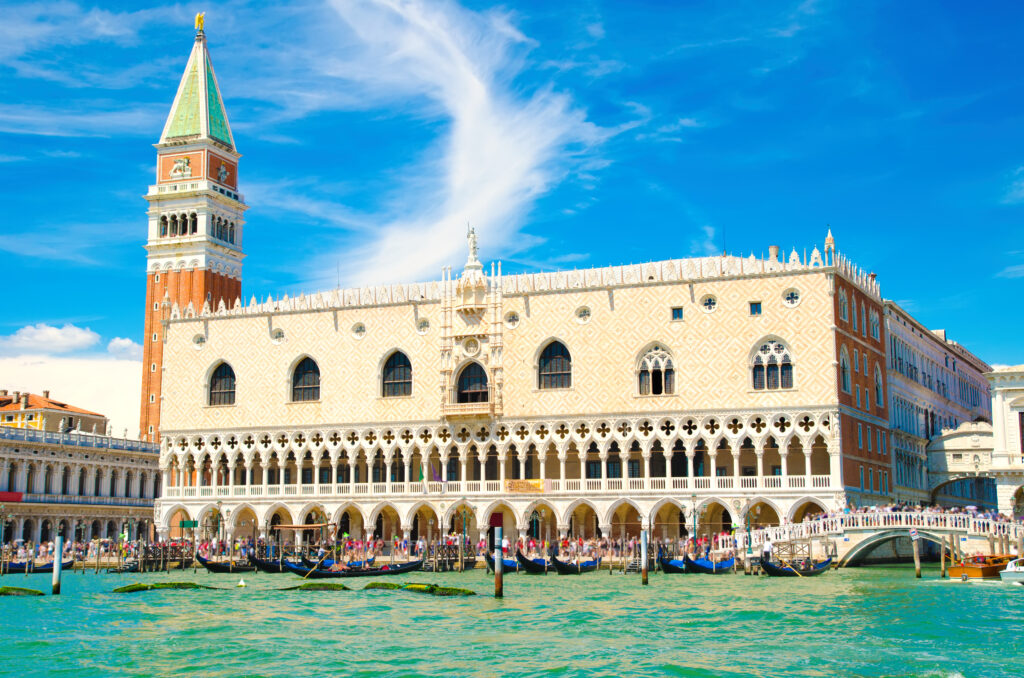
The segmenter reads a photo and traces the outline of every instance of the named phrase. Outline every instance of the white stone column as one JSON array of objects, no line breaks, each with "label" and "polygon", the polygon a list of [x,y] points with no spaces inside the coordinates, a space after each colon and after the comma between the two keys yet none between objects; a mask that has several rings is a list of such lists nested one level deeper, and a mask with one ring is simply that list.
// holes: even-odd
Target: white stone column
[{"label": "white stone column", "polygon": [[734,485],[738,490],[740,481],[738,479],[740,476],[740,466],[741,444],[738,440],[732,447]]},{"label": "white stone column", "polygon": [[[504,492],[506,477],[506,467],[507,451],[498,455],[500,471],[499,475],[500,485],[500,491]],[[563,463],[563,474],[564,472],[564,461]]]},{"label": "white stone column", "polygon": [[519,463],[519,479],[525,479],[526,473],[526,457],[529,453],[528,448],[521,452],[517,450],[517,455]]},{"label": "white stone column", "polygon": [[566,480],[567,482],[566,473],[566,469],[567,451],[563,452],[560,452],[558,456],[559,462],[559,473],[561,490],[565,492]]},{"label": "white stone column", "polygon": [[756,451],[757,465],[757,488],[764,488],[764,449],[760,449]]},{"label": "white stone column", "polygon": [[227,468],[228,476],[228,492],[229,496],[234,496],[235,477],[237,470],[237,458],[233,457],[228,464]]},{"label": "white stone column", "polygon": [[645,448],[641,451],[643,462],[643,486],[645,490],[650,488],[651,485],[650,480],[650,450]]},{"label": "white stone column", "polygon": [[695,488],[692,482],[695,476],[694,475],[694,462],[695,454],[692,449],[688,448],[686,449],[687,463],[687,476],[691,482],[691,489]]}]

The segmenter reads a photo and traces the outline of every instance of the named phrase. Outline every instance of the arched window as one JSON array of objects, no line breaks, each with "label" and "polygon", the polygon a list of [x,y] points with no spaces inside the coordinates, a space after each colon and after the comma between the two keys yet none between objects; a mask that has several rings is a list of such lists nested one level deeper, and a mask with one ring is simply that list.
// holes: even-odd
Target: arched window
[{"label": "arched window", "polygon": [[793,365],[789,349],[782,342],[771,340],[762,344],[754,354],[752,362],[752,385],[755,390],[772,390],[793,388]]},{"label": "arched window", "polygon": [[296,366],[292,376],[292,401],[296,402],[309,401],[315,401],[320,399],[320,373],[317,363],[307,356]]},{"label": "arched window", "polygon": [[166,215],[160,216],[160,237],[166,237],[168,234],[168,220]]},{"label": "arched window", "polygon": [[883,398],[884,396],[882,382],[882,376],[880,368],[876,364],[875,375],[875,380],[874,384],[875,398],[876,405],[880,408],[883,404]]},{"label": "arched window", "polygon": [[196,234],[198,229],[197,218],[197,214],[193,212],[189,215],[190,234]]},{"label": "arched window", "polygon": [[178,236],[178,220],[177,215],[172,215],[170,219],[170,236]]},{"label": "arched window", "polygon": [[849,356],[844,346],[840,353],[840,359],[839,363],[841,388],[844,392],[849,393],[851,389],[851,380]]},{"label": "arched window", "polygon": [[463,403],[488,402],[488,379],[485,369],[478,363],[472,362],[463,369],[458,378],[457,387],[457,403]]},{"label": "arched window", "polygon": [[674,393],[674,365],[671,355],[664,349],[655,344],[641,359],[638,366],[638,390],[640,395],[669,395]]},{"label": "arched window", "polygon": [[540,356],[538,370],[538,388],[543,389],[571,388],[571,357],[569,351],[561,342],[553,341],[545,347]]},{"label": "arched window", "polygon": [[396,351],[389,357],[384,366],[382,376],[382,397],[400,397],[412,395],[412,369],[410,361],[405,354],[400,351]]},{"label": "arched window", "polygon": [[228,235],[228,242],[234,244],[235,240],[235,227],[233,222],[229,224]]},{"label": "arched window", "polygon": [[840,318],[844,321],[848,321],[849,317],[848,303],[847,296],[845,290],[841,289],[839,293],[839,308]]},{"label": "arched window", "polygon": [[221,363],[214,371],[211,377],[209,387],[209,405],[235,405],[235,393],[236,379],[233,370],[229,364],[225,363]]}]

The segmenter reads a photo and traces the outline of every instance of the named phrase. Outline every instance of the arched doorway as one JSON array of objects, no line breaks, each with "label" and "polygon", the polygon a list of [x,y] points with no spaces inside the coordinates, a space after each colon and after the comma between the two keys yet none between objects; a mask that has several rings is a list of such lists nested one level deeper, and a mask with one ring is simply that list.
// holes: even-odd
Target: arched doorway
[{"label": "arched doorway", "polygon": [[[171,540],[177,540],[184,539],[187,535],[191,538],[191,529],[181,527],[182,523],[192,520],[185,509],[178,509],[171,515],[168,526],[168,538]],[[101,538],[99,521],[94,521],[92,533],[93,538]]]},{"label": "arched doorway", "polygon": [[698,520],[697,537],[704,537],[725,532],[730,532],[734,526],[734,519],[729,509],[723,503],[713,500],[698,507]]},{"label": "arched doorway", "polygon": [[503,538],[507,538],[511,544],[514,544],[518,538],[518,531],[516,528],[516,515],[510,506],[504,502],[500,502],[490,508],[485,518],[488,529],[487,541],[489,550],[495,549],[495,527],[501,527],[503,532]]},{"label": "arched doorway", "polygon": [[593,536],[597,533],[598,515],[593,505],[585,501],[583,501],[572,507],[566,518],[567,536],[575,538],[582,537],[586,538]]},{"label": "arched doorway", "polygon": [[338,527],[337,532],[338,539],[353,538],[362,538],[364,526],[362,514],[353,506],[348,506],[338,515],[337,522]]},{"label": "arched doorway", "polygon": [[246,505],[236,510],[234,517],[234,534],[236,538],[245,539],[251,539],[254,543],[257,539],[258,533],[258,519],[254,510]]},{"label": "arched doorway", "polygon": [[754,529],[773,526],[777,526],[781,524],[781,519],[776,509],[769,504],[763,501],[758,501],[749,508],[750,527]]},{"label": "arched doorway", "polygon": [[[618,539],[639,537],[643,527],[641,523],[641,517],[639,512],[635,506],[628,502],[623,502],[614,508],[610,521],[612,537]],[[585,538],[593,535],[583,534]]]},{"label": "arched doorway", "polygon": [[23,525],[22,534],[21,538],[28,543],[34,539],[33,534],[34,529],[35,525],[33,519],[25,519]]},{"label": "arched doorway", "polygon": [[431,506],[424,504],[416,509],[413,515],[412,526],[412,540],[416,541],[422,538],[429,543],[437,539],[442,529],[438,515]]},{"label": "arched doorway", "polygon": [[652,536],[665,542],[685,537],[689,534],[686,528],[685,511],[671,500],[656,509],[652,526]]},{"label": "arched doorway", "polygon": [[400,517],[397,511],[391,505],[383,505],[379,510],[373,522],[373,538],[388,541],[399,535],[401,531],[400,522]]}]

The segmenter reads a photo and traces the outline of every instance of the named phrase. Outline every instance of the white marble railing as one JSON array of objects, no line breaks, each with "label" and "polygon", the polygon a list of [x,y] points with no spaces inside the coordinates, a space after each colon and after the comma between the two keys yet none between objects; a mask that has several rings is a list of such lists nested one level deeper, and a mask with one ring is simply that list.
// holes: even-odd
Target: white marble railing
[{"label": "white marble railing", "polygon": [[[894,529],[917,529],[970,536],[1009,536],[1011,540],[1019,539],[1024,532],[1024,526],[1019,522],[1011,523],[976,517],[961,513],[915,512],[874,512],[836,515],[800,523],[751,530],[750,537],[751,546],[757,550],[768,538],[774,542],[843,535],[849,532],[878,532]],[[747,549],[747,533],[739,528],[735,534],[740,549]]]},{"label": "white marble railing", "polygon": [[528,485],[517,484],[514,489],[504,488],[500,480],[473,481],[384,482],[364,483],[260,485],[165,487],[163,495],[168,498],[183,498],[223,496],[244,497],[282,496],[295,497],[363,496],[376,497],[404,497],[450,495],[550,494],[616,495],[627,494],[659,494],[684,491],[704,496],[724,491],[731,492],[739,491],[748,493],[767,491],[786,492],[793,489],[803,489],[809,486],[820,491],[840,490],[833,486],[829,475],[810,476],[716,477],[670,477],[540,480],[530,480]]}]

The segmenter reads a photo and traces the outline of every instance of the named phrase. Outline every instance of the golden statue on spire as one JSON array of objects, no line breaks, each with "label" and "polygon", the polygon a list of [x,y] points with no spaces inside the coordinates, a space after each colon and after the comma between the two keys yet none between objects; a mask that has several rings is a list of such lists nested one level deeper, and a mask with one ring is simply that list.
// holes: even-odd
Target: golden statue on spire
[{"label": "golden statue on spire", "polygon": [[198,12],[195,16],[195,29],[198,31],[204,31],[204,26],[205,12]]}]

